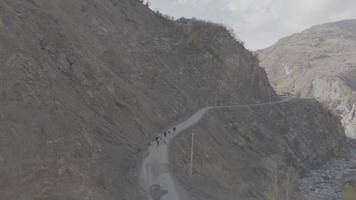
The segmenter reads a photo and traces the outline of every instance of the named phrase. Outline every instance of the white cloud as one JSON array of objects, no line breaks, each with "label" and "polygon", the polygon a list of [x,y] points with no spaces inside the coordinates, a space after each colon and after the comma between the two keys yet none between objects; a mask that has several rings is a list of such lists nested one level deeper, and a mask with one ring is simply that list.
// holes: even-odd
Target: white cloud
[{"label": "white cloud", "polygon": [[253,49],[257,49],[266,47],[272,44],[282,37],[293,33],[298,32],[311,26],[332,21],[356,17],[356,1],[352,0],[151,0],[152,9],[158,9],[162,12],[177,17],[194,17],[221,23],[233,28],[240,38],[245,41],[248,48]]}]

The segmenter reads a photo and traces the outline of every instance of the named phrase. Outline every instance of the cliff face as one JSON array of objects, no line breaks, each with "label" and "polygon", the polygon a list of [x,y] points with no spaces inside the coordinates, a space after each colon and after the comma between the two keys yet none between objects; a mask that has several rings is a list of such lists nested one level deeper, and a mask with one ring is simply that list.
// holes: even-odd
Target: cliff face
[{"label": "cliff face", "polygon": [[355,58],[356,52],[356,20],[346,20],[313,27],[307,30],[282,39],[274,45],[258,52],[262,67],[264,67],[272,84],[277,91],[281,93],[288,92],[300,96],[304,96],[316,98],[325,104],[341,117],[347,136],[356,138],[356,122],[355,118],[356,96],[356,62]]},{"label": "cliff face", "polygon": [[[1,199],[140,199],[141,191],[137,183],[138,167],[148,143],[159,130],[176,121],[207,105],[222,105],[271,101],[277,98],[256,58],[232,38],[228,32],[220,26],[203,22],[182,20],[177,22],[170,21],[154,13],[138,2],[129,0],[63,0],[59,1],[37,0],[26,1],[16,0],[5,0],[0,2],[0,69],[1,75],[0,116],[0,193]],[[319,136],[328,140],[326,148],[342,149],[344,144],[343,139],[333,141],[329,132],[321,131]],[[336,123],[322,120],[321,127],[335,125],[335,137],[343,137]],[[323,118],[313,113],[305,113],[306,119]],[[317,152],[322,161],[328,152]]]}]

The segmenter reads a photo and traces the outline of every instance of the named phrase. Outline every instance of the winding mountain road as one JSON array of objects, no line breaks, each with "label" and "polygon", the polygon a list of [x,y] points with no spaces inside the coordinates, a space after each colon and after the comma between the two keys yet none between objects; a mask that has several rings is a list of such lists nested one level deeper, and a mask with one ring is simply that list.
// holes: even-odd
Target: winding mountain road
[{"label": "winding mountain road", "polygon": [[178,190],[177,186],[175,184],[174,179],[169,169],[169,154],[168,147],[172,139],[179,134],[185,130],[198,123],[207,112],[214,109],[231,108],[235,108],[252,107],[268,105],[278,104],[290,101],[294,99],[293,97],[281,97],[281,100],[277,101],[263,103],[253,104],[234,105],[228,106],[217,106],[207,107],[200,110],[193,114],[191,117],[175,126],[176,130],[174,132],[172,127],[168,129],[171,133],[165,137],[161,137],[159,144],[158,146],[156,142],[154,142],[149,146],[148,153],[142,163],[140,175],[139,180],[141,186],[147,193],[147,199],[152,200],[179,200],[186,199],[184,196],[184,192]]}]

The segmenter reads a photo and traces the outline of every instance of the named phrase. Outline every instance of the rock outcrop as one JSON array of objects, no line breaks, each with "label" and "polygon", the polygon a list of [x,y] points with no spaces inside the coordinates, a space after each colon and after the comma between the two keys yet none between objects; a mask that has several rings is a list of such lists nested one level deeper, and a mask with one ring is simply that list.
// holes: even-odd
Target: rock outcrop
[{"label": "rock outcrop", "polygon": [[[59,1],[45,0],[2,0],[0,4],[0,193],[0,199],[99,199],[103,200],[124,199],[142,199],[142,191],[138,184],[138,168],[149,142],[158,131],[208,105],[224,105],[270,101],[278,99],[257,59],[232,37],[228,31],[219,25],[193,20],[171,21],[154,12],[135,0],[63,0]],[[236,132],[245,126],[257,129],[243,134],[239,143],[227,139],[240,137],[238,132],[213,144],[221,152],[229,151],[230,155],[240,155],[239,150],[244,143],[253,144],[257,149],[251,149],[244,160],[251,163],[249,172],[264,173],[262,158],[265,153],[271,155],[282,149],[293,154],[291,164],[301,159],[306,161],[296,165],[296,171],[319,165],[346,149],[346,141],[337,121],[316,103],[310,103],[300,100],[296,109],[284,106],[278,111],[269,110],[261,111],[262,115],[251,115],[251,119],[237,126],[229,124],[232,119],[234,123],[245,116],[232,113],[212,116],[215,125],[226,129],[209,129],[209,136],[218,137],[227,129],[232,129]],[[226,176],[247,181],[241,171],[235,173],[231,170],[220,171],[211,165],[201,174],[204,178]],[[228,160],[221,160],[221,165],[236,169],[236,162],[232,163]],[[250,180],[243,191],[253,193]],[[320,140],[325,142],[318,151],[313,145],[318,145]],[[275,117],[281,117],[280,122],[289,124],[272,125],[277,122]],[[219,160],[218,154],[210,154],[212,160]],[[276,157],[283,163],[284,153]],[[211,138],[202,139],[202,144],[206,144]],[[221,192],[230,187],[224,183]],[[231,189],[241,188],[241,185],[232,185]],[[223,184],[219,181],[212,183]]]},{"label": "rock outcrop", "polygon": [[313,27],[300,33],[297,33],[282,39],[274,45],[268,48],[258,51],[260,61],[262,66],[266,71],[273,87],[280,93],[291,93],[298,96],[311,97],[315,98],[326,105],[342,118],[342,122],[349,137],[356,138],[356,120],[355,116],[356,96],[356,20],[346,20],[344,21],[330,23]]}]

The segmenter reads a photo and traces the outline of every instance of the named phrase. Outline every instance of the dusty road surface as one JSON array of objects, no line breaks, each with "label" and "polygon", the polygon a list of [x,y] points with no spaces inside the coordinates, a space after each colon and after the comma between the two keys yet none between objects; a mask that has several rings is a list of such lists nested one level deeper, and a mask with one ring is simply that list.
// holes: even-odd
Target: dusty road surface
[{"label": "dusty road surface", "polygon": [[277,101],[255,104],[234,105],[226,106],[219,106],[207,107],[202,109],[198,111],[189,118],[183,122],[175,126],[168,129],[165,137],[163,133],[157,134],[158,138],[159,137],[158,141],[153,141],[149,147],[147,156],[145,158],[142,163],[140,175],[140,184],[144,190],[147,194],[147,199],[152,200],[185,200],[187,194],[175,184],[174,178],[170,172],[169,167],[169,156],[168,147],[172,139],[183,131],[198,123],[207,112],[214,109],[229,108],[235,108],[250,107],[268,105],[277,104],[286,102],[290,101],[294,99],[293,97],[282,97],[282,99]]}]

